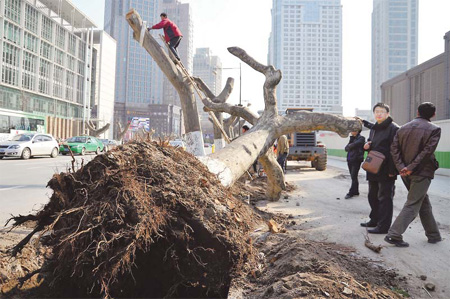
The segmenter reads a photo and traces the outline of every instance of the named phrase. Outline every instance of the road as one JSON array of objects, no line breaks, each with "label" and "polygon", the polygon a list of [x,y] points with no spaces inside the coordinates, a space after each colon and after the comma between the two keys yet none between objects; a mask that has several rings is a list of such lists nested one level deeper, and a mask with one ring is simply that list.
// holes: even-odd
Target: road
[{"label": "road", "polygon": [[[72,167],[72,157],[61,155],[56,158],[42,157],[34,157],[28,160],[12,158],[5,158],[0,161],[0,227],[2,227],[11,215],[28,214],[41,208],[47,202],[53,191],[46,188],[47,183],[55,173],[63,172]],[[76,164],[81,165],[82,158],[86,163],[96,156],[92,154],[83,156],[76,156]]]},{"label": "road", "polygon": [[[319,172],[296,162],[289,162],[286,180],[299,188],[287,199],[283,199],[277,202],[261,202],[259,205],[261,209],[273,212],[279,212],[293,215],[297,221],[295,228],[298,233],[312,240],[334,242],[356,248],[359,255],[367,257],[373,260],[382,262],[390,268],[398,269],[401,275],[407,277],[412,287],[410,294],[417,298],[430,298],[421,287],[428,281],[436,285],[436,291],[432,293],[433,298],[450,298],[450,258],[450,218],[448,214],[450,207],[450,197],[448,186],[450,182],[450,177],[438,175],[432,182],[429,193],[435,217],[438,222],[444,241],[436,244],[429,244],[425,235],[419,219],[415,220],[403,236],[411,246],[407,248],[398,248],[383,241],[384,235],[369,235],[373,244],[387,246],[382,249],[381,254],[376,254],[364,246],[364,237],[365,229],[358,224],[369,220],[368,215],[370,210],[367,198],[368,187],[364,172],[360,171],[360,196],[345,200],[344,197],[347,192],[351,182],[345,161],[329,159],[327,171]],[[406,199],[407,191],[399,179],[396,185],[396,193],[394,199],[394,219],[399,213]],[[420,275],[427,275],[427,281],[420,280]]]},{"label": "road", "polygon": [[[260,209],[294,215],[297,221],[296,229],[298,233],[314,240],[334,242],[356,248],[360,255],[382,262],[389,267],[398,269],[402,276],[406,276],[414,287],[410,292],[416,298],[427,298],[428,296],[421,288],[425,282],[431,282],[436,285],[436,292],[432,292],[433,298],[450,298],[450,271],[450,218],[448,214],[450,207],[450,195],[449,191],[450,176],[436,176],[431,185],[429,193],[435,216],[439,224],[444,241],[437,244],[428,244],[419,220],[415,220],[404,235],[405,240],[410,243],[410,248],[397,248],[384,242],[384,235],[370,235],[371,241],[376,245],[381,244],[385,246],[379,255],[364,247],[364,237],[365,229],[359,226],[360,223],[368,220],[369,206],[367,200],[367,184],[362,170],[360,174],[360,196],[345,201],[344,197],[350,185],[350,178],[344,161],[330,158],[327,171],[319,172],[296,162],[289,162],[286,180],[298,187],[287,200],[283,199],[277,202],[259,202]],[[54,173],[65,171],[71,166],[71,157],[61,156],[54,158],[33,158],[29,160],[12,159],[6,158],[0,161],[0,221],[1,227],[11,215],[27,214],[37,210],[49,201],[51,190],[45,187]],[[400,180],[398,180],[394,202],[394,217],[397,216],[406,199],[406,190]],[[96,155],[87,155],[83,157],[76,156],[78,166],[83,158],[87,163]],[[419,275],[427,275],[427,281],[420,281]]]}]

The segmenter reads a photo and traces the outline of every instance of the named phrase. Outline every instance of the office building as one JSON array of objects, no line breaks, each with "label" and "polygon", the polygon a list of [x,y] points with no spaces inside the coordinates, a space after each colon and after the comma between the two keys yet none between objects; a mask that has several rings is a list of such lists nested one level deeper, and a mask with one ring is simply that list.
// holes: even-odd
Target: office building
[{"label": "office building", "polygon": [[[193,25],[191,8],[189,3],[181,3],[177,0],[162,0],[161,10],[167,13],[169,18],[178,26],[182,33],[183,37],[177,50],[183,64],[187,71],[191,74],[193,73]],[[181,105],[178,93],[168,79],[164,75],[163,80],[163,103],[169,105],[181,106]],[[163,34],[162,30],[160,31],[155,31],[159,34]]]},{"label": "office building", "polygon": [[92,109],[91,114],[91,118],[99,129],[109,123],[111,127],[99,137],[109,139],[114,139],[114,114],[115,70],[115,63],[111,63],[111,61],[116,61],[116,51],[117,45],[115,40],[102,30],[95,30],[93,37],[93,55],[91,89],[91,105]]},{"label": "office building", "polygon": [[283,78],[277,88],[278,109],[280,113],[284,113],[287,108],[304,107],[311,107],[317,112],[324,112],[342,114],[342,8],[340,0],[273,0],[272,15],[272,28],[269,40],[269,48],[268,63],[281,70],[283,74]]},{"label": "office building", "polygon": [[450,31],[444,35],[445,50],[443,53],[392,78],[381,85],[382,102],[386,103],[390,106],[392,115],[394,119],[398,124],[403,125],[416,117],[418,106],[423,102],[433,102],[436,106],[436,116],[433,121],[447,120],[450,119],[450,71],[448,67],[450,64]]},{"label": "office building", "polygon": [[[105,29],[117,42],[115,113],[115,118],[123,124],[129,121],[134,117],[141,117],[148,118],[150,114],[150,105],[180,105],[178,95],[153,59],[139,43],[133,39],[131,29],[124,16],[132,8],[136,9],[139,14],[149,27],[160,22],[160,12],[166,12],[169,18],[177,24],[183,34],[183,38],[178,49],[182,62],[192,72],[192,24],[189,4],[182,4],[175,0],[105,0]],[[158,35],[164,35],[163,30],[154,30],[150,34],[166,49]]]},{"label": "office building", "polygon": [[419,0],[373,0],[372,25],[372,91],[371,104],[372,108],[376,103],[381,101],[381,84],[389,79],[394,77],[417,65],[418,49],[418,10]]},{"label": "office building", "polygon": [[[197,48],[194,57],[194,76],[202,79],[209,88],[214,95],[218,96],[222,90],[221,84],[222,80],[222,65],[219,56],[214,56],[209,48]],[[197,101],[197,107],[200,118],[203,135],[205,136],[207,135],[209,139],[213,139],[213,124],[208,120],[209,114],[203,110],[204,106],[200,98]]]},{"label": "office building", "polygon": [[91,20],[73,5],[71,1],[65,0],[54,1],[50,0],[2,0],[0,4],[0,55],[2,59],[0,66],[1,79],[0,86],[0,134],[8,135],[13,131],[17,133],[22,131],[49,132],[56,137],[65,138],[76,134],[85,133],[84,122],[90,118],[91,78],[93,31],[96,26]]}]

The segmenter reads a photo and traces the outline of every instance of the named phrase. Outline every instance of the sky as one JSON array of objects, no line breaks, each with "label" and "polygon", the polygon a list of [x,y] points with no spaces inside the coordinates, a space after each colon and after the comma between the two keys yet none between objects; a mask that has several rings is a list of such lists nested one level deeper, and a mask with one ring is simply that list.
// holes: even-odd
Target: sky
[{"label": "sky", "polygon": [[[183,3],[190,3],[193,15],[194,29],[194,48],[209,47],[215,55],[219,56],[224,68],[238,68],[240,60],[229,53],[226,47],[237,46],[245,50],[251,56],[263,64],[267,64],[268,40],[271,28],[271,14],[272,0],[179,0]],[[371,85],[371,24],[372,0],[341,0],[343,8],[343,89],[342,96],[345,116],[354,116],[355,108],[364,109],[370,109]],[[444,42],[443,37],[450,28],[450,19],[448,15],[450,8],[450,0],[419,0],[419,39],[418,64],[422,63],[444,52]],[[242,102],[251,102],[253,110],[264,109],[263,91],[264,76],[242,63]],[[71,0],[75,5],[95,22],[99,28],[103,28],[104,6],[104,0]],[[222,74],[224,83],[227,77],[235,78],[234,90],[228,102],[239,103],[239,69],[223,70]]]}]

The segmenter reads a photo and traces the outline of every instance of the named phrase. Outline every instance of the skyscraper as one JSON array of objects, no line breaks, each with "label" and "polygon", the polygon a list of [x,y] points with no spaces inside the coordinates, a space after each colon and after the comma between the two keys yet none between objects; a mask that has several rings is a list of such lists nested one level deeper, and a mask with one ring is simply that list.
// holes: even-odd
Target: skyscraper
[{"label": "skyscraper", "polygon": [[[117,40],[116,85],[115,115],[123,124],[133,117],[148,117],[150,112],[149,107],[153,104],[179,104],[178,95],[173,91],[173,87],[165,81],[165,77],[154,60],[138,42],[133,39],[131,30],[125,18],[126,14],[131,8],[135,8],[143,20],[147,22],[148,27],[160,22],[160,12],[166,12],[169,18],[177,24],[184,36],[178,48],[182,62],[192,71],[192,23],[190,17],[189,4],[180,4],[178,0],[105,0],[105,31]],[[151,33],[157,41],[162,43],[159,34],[164,35],[163,30],[156,30]]]},{"label": "skyscraper", "polygon": [[[188,3],[181,3],[177,0],[163,0],[162,3],[161,10],[167,13],[169,18],[177,24],[183,34],[183,38],[177,50],[183,64],[191,75],[193,71],[193,25],[191,8]],[[175,89],[167,78],[164,76],[163,83],[163,103],[181,106],[179,96]],[[161,30],[158,34],[163,34]]]},{"label": "skyscraper", "polygon": [[281,114],[288,108],[301,107],[309,107],[318,112],[342,113],[342,9],[340,0],[273,0],[272,15],[272,29],[269,41],[269,50],[268,63],[283,71],[283,78],[277,89],[278,109]]},{"label": "skyscraper", "polygon": [[[197,48],[194,57],[194,76],[202,79],[209,88],[214,95],[219,95],[222,90],[221,86],[222,76],[222,65],[219,56],[213,56],[211,50],[208,48]],[[201,123],[203,134],[213,134],[213,125],[208,119],[208,113],[203,111],[203,103],[200,101],[197,102],[197,107],[201,121]]]},{"label": "skyscraper", "polygon": [[372,106],[381,101],[381,84],[391,78],[392,78],[417,65],[418,49],[418,4],[419,0],[373,0],[372,25]]},{"label": "skyscraper", "polygon": [[158,0],[105,0],[105,11],[104,28],[106,32],[114,38],[117,42],[115,100],[115,120],[125,123],[132,117],[146,117],[149,104],[162,104],[162,73],[158,71],[158,67],[151,57],[139,43],[132,39],[132,32],[125,18],[126,14],[130,8],[135,8],[138,12],[143,20],[147,21],[149,26],[159,21],[158,6]]}]

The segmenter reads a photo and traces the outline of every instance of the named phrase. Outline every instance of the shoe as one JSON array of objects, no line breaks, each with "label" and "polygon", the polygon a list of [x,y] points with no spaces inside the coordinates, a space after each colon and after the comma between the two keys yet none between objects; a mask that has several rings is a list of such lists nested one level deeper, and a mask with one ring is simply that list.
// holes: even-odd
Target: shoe
[{"label": "shoe", "polygon": [[373,222],[369,221],[370,222],[360,223],[360,226],[365,227],[373,227],[373,228],[377,226],[377,224]]},{"label": "shoe", "polygon": [[394,245],[398,247],[409,247],[409,243],[405,242],[402,240],[397,240],[387,236],[384,239],[386,242]]},{"label": "shoe", "polygon": [[428,243],[435,244],[443,240],[441,239],[443,238],[439,238],[437,239],[428,239]]},{"label": "shoe", "polygon": [[368,233],[375,234],[386,234],[389,232],[386,230],[381,230],[377,227],[373,228],[375,229],[368,229]]},{"label": "shoe", "polygon": [[347,199],[349,199],[353,197],[353,195],[352,195],[348,193],[349,194],[346,194],[344,198]]}]

